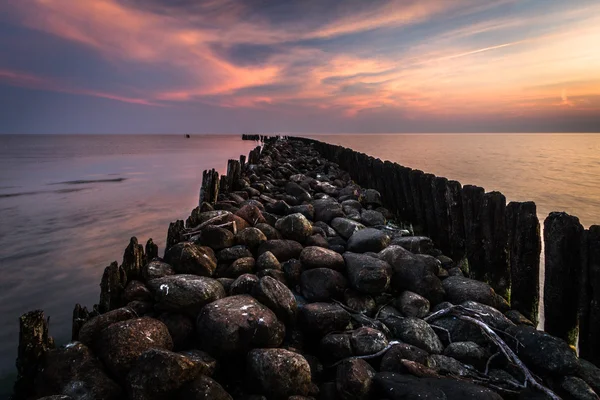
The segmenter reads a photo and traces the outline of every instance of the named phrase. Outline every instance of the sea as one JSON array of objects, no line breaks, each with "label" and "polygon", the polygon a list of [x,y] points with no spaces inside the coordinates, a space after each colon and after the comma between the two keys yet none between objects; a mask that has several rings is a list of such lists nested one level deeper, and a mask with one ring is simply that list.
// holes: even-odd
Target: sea
[{"label": "sea", "polygon": [[[242,140],[240,135],[193,135],[189,139],[182,135],[0,135],[0,398],[6,398],[16,376],[15,361],[17,352],[19,315],[30,310],[42,308],[50,319],[50,333],[59,345],[70,341],[72,309],[77,302],[90,307],[99,300],[99,284],[104,268],[114,261],[122,261],[123,252],[133,235],[143,244],[150,238],[159,246],[159,255],[163,253],[169,222],[186,218],[197,205],[203,170],[213,168],[225,174],[227,160],[248,154],[258,143]],[[362,134],[302,135],[336,144],[440,176],[504,193],[508,201],[536,201],[541,222],[550,211],[564,211],[577,216],[586,228],[600,221],[600,134]]]}]

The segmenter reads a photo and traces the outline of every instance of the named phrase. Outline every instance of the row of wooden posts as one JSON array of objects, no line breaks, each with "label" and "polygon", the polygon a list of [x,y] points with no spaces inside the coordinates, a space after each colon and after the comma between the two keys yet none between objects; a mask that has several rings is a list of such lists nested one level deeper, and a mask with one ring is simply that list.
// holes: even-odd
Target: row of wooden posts
[{"label": "row of wooden posts", "polygon": [[[344,147],[306,138],[289,138],[312,144],[325,158],[338,164],[360,185],[380,191],[387,207],[404,221],[412,223],[416,232],[429,235],[443,253],[451,256],[471,278],[486,281],[516,309],[534,322],[538,322],[540,255],[543,248],[535,202],[506,202],[505,196],[498,191],[486,192],[482,187],[466,185],[388,161],[384,161]],[[553,212],[544,220],[544,285],[543,289],[544,309],[544,330],[573,344],[578,340],[581,357],[600,365],[600,225],[584,229],[577,217],[561,212]]]}]

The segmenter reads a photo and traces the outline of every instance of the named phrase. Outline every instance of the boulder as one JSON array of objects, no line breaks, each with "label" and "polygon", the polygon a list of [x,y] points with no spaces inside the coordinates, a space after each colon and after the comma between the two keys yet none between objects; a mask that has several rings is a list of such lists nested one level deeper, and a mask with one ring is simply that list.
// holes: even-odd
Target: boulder
[{"label": "boulder", "polygon": [[396,298],[393,304],[400,312],[406,316],[411,317],[424,318],[429,312],[430,308],[430,304],[428,300],[422,296],[413,292],[409,291],[405,291],[397,298]]},{"label": "boulder", "polygon": [[181,242],[169,248],[165,255],[165,262],[173,267],[174,271],[179,274],[191,274],[203,276],[211,276],[216,268],[217,262],[215,255],[212,249],[208,247],[199,245],[189,242]]},{"label": "boulder", "polygon": [[310,302],[328,301],[332,299],[341,299],[347,286],[346,278],[340,272],[327,268],[316,268],[302,272],[300,279],[300,284],[302,295]]},{"label": "boulder", "polygon": [[162,311],[173,311],[187,314],[194,317],[207,304],[226,296],[224,288],[217,280],[201,276],[183,275],[174,275],[152,280],[148,284],[154,295],[156,303],[156,309]]},{"label": "boulder", "polygon": [[308,362],[302,355],[283,349],[254,349],[249,352],[247,356],[247,370],[249,375],[249,379],[253,382],[258,391],[274,399],[286,399],[290,396],[296,395],[307,396],[311,390],[311,370]]},{"label": "boulder", "polygon": [[272,226],[268,224],[264,223],[265,224],[257,224],[256,227],[257,228],[267,237],[267,240],[277,240],[282,239],[282,237],[278,230],[276,229]]},{"label": "boulder", "polygon": [[260,255],[257,260],[255,266],[257,271],[269,269],[282,270],[282,266],[281,265],[273,253],[269,251],[266,251]]},{"label": "boulder", "polygon": [[366,226],[370,227],[386,225],[387,222],[385,217],[381,212],[373,210],[362,210],[360,215],[362,223]]},{"label": "boulder", "polygon": [[330,223],[334,218],[339,217],[344,217],[344,213],[342,207],[335,199],[331,198],[322,198],[324,199],[315,200],[313,205],[315,212],[314,221],[322,221],[326,223]]},{"label": "boulder", "polygon": [[183,385],[180,389],[176,398],[184,400],[197,400],[201,399],[220,400],[232,400],[232,398],[219,383],[207,376],[199,375],[196,379]]},{"label": "boulder", "polygon": [[255,205],[248,205],[248,204],[241,207],[235,214],[240,217],[244,219],[249,225],[254,226],[260,223],[264,223],[266,222],[264,218],[260,209]]},{"label": "boulder", "polygon": [[355,356],[371,355],[383,350],[388,345],[388,341],[385,335],[381,331],[367,327],[361,327],[351,332],[350,337],[350,342]]},{"label": "boulder", "polygon": [[252,288],[252,296],[256,298],[259,302],[267,306],[274,312],[278,319],[287,324],[294,324],[296,320],[297,307],[297,303],[294,296],[287,286],[275,279],[269,276],[266,276],[261,278],[259,282]]},{"label": "boulder", "polygon": [[443,299],[445,293],[441,282],[437,276],[431,265],[424,260],[418,258],[407,250],[400,246],[390,246],[379,253],[379,258],[389,263],[393,269],[392,286],[398,291],[403,291],[408,290],[418,294],[426,298],[433,305],[440,303]]},{"label": "boulder", "polygon": [[440,354],[444,349],[443,345],[433,329],[428,323],[420,319],[412,317],[405,318],[387,318],[384,322],[391,332],[394,338],[400,339],[404,342],[420,348],[431,354]]},{"label": "boulder", "polygon": [[350,238],[354,233],[365,228],[365,225],[361,224],[361,223],[351,219],[338,217],[331,220],[331,227],[341,236],[346,240]]},{"label": "boulder", "polygon": [[217,259],[219,263],[224,264],[228,264],[232,263],[238,259],[248,257],[252,257],[252,253],[246,246],[242,245],[236,245],[222,250],[217,253]]},{"label": "boulder", "polygon": [[284,238],[296,241],[302,244],[312,233],[312,224],[303,214],[295,213],[276,220],[275,228],[279,230]]},{"label": "boulder", "polygon": [[211,225],[203,228],[199,236],[198,242],[202,245],[209,247],[214,250],[219,250],[230,247],[234,245],[234,234],[229,230],[224,228]]},{"label": "boulder", "polygon": [[414,254],[426,254],[430,252],[434,247],[432,240],[430,238],[422,236],[396,236],[391,240],[391,245],[395,245],[400,246]]},{"label": "boulder", "polygon": [[78,340],[87,346],[92,346],[97,339],[101,331],[114,323],[131,319],[136,318],[136,314],[130,307],[125,307],[117,309],[96,316],[87,321],[81,328],[79,332]]},{"label": "boulder", "polygon": [[573,400],[599,400],[600,398],[588,384],[583,380],[577,377],[573,376],[568,376],[560,379],[558,383],[559,392],[564,399]]},{"label": "boulder", "polygon": [[372,317],[375,313],[377,309],[377,305],[375,301],[372,296],[363,294],[356,291],[352,289],[347,289],[344,293],[344,302],[347,306],[356,311]]},{"label": "boulder", "polygon": [[600,368],[589,362],[583,359],[580,359],[580,368],[578,374],[579,377],[583,379],[586,383],[590,385],[596,393],[600,393]]},{"label": "boulder", "polygon": [[314,234],[310,236],[305,240],[304,245],[307,246],[319,247],[327,249],[329,248],[329,244],[327,239],[326,239],[324,235],[320,234]]},{"label": "boulder", "polygon": [[495,293],[491,286],[483,282],[459,276],[453,276],[443,280],[443,287],[446,293],[446,299],[454,304],[459,304],[469,300],[484,304],[495,308],[503,312],[508,310],[509,306],[503,298]]},{"label": "boulder", "polygon": [[278,347],[282,343],[285,333],[284,326],[270,309],[257,301],[253,297],[246,295],[236,295],[212,302],[203,308],[197,319],[196,330],[201,348],[214,356],[230,356],[244,353],[253,348],[265,348]]},{"label": "boulder", "polygon": [[332,364],[346,358],[353,356],[353,350],[349,334],[345,333],[331,333],[324,336],[321,340],[319,349],[321,358],[328,364]]},{"label": "boulder", "polygon": [[409,360],[424,365],[426,364],[429,354],[424,350],[412,345],[405,343],[401,343],[392,347],[386,352],[381,361],[380,368],[381,371],[393,372],[397,372],[401,373],[405,372],[405,367],[401,364],[401,360]]},{"label": "boulder", "polygon": [[329,332],[345,330],[350,321],[350,314],[337,304],[329,303],[313,303],[307,304],[300,308],[299,313],[299,317],[301,322],[300,327],[309,334],[313,334],[319,336],[323,336]]},{"label": "boulder", "polygon": [[303,201],[312,201],[312,196],[308,192],[308,191],[295,182],[289,181],[285,185],[285,192],[290,195],[295,197],[302,202]]},{"label": "boulder", "polygon": [[287,214],[299,213],[305,216],[307,219],[312,221],[314,218],[314,207],[310,204],[301,204],[303,205],[298,205],[290,207],[289,212],[288,210]]},{"label": "boulder", "polygon": [[369,256],[370,255],[345,252],[343,256],[348,274],[349,283],[352,288],[362,293],[369,294],[378,294],[387,290],[390,284],[392,273],[392,268],[388,263],[380,259]]},{"label": "boulder", "polygon": [[309,246],[311,247],[305,247],[300,254],[300,261],[304,269],[327,268],[339,271],[343,271],[345,267],[344,259],[338,252],[320,247]]},{"label": "boulder", "polygon": [[170,334],[166,325],[155,319],[144,317],[114,323],[106,328],[100,333],[99,337],[94,346],[96,354],[113,376],[124,379],[129,371],[135,364],[139,356],[146,351],[153,348],[169,350],[173,349],[173,343]]},{"label": "boulder", "polygon": [[244,257],[236,260],[232,263],[230,265],[226,265],[222,267],[218,267],[215,275],[221,277],[230,278],[234,279],[244,274],[249,274],[254,272],[255,262],[254,257]]},{"label": "boulder", "polygon": [[250,227],[238,232],[235,236],[235,243],[238,245],[243,245],[252,251],[257,249],[263,243],[267,241],[267,237],[262,231],[254,227]]},{"label": "boulder", "polygon": [[268,240],[259,247],[258,252],[258,257],[267,251],[270,251],[276,257],[279,262],[284,262],[290,259],[295,258],[299,258],[301,252],[303,248],[301,244],[296,241],[290,240]]},{"label": "boulder", "polygon": [[377,190],[373,189],[365,189],[362,194],[360,200],[362,205],[364,206],[381,207],[382,205],[381,195]]},{"label": "boulder", "polygon": [[359,359],[350,359],[344,361],[336,367],[336,387],[339,398],[343,400],[366,400],[371,398],[372,390],[372,382],[376,372],[365,360]]},{"label": "boulder", "polygon": [[285,277],[287,284],[291,287],[296,287],[300,282],[301,275],[304,270],[300,261],[296,259],[291,259],[283,263],[282,267]]},{"label": "boulder", "polygon": [[244,274],[237,278],[231,285],[229,291],[229,295],[231,296],[245,294],[251,294],[255,285],[257,285],[259,281],[259,277],[253,274]]},{"label": "boulder", "polygon": [[487,362],[491,355],[489,353],[486,349],[473,342],[454,342],[445,347],[443,354],[446,356],[451,357],[465,364],[470,365],[480,370],[484,370]]},{"label": "boulder", "polygon": [[168,264],[164,262],[158,260],[154,260],[146,264],[142,267],[142,278],[146,281],[166,276],[175,274],[174,269]]},{"label": "boulder", "polygon": [[123,296],[124,301],[127,303],[134,301],[150,301],[152,298],[152,294],[148,289],[142,282],[135,280],[130,280],[125,288]]},{"label": "boulder", "polygon": [[379,252],[387,247],[390,242],[390,237],[385,233],[377,229],[371,228],[366,228],[356,232],[348,239],[347,246],[347,250],[356,253],[375,252]]}]

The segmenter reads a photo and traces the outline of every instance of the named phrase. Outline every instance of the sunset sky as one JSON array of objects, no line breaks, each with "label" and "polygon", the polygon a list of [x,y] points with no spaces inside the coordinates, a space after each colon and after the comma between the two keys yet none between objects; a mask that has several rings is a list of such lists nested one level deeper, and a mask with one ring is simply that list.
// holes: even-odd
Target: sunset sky
[{"label": "sunset sky", "polygon": [[1,0],[0,5],[0,133],[122,133],[349,132],[579,132],[600,131],[600,4],[599,0],[127,0]]}]

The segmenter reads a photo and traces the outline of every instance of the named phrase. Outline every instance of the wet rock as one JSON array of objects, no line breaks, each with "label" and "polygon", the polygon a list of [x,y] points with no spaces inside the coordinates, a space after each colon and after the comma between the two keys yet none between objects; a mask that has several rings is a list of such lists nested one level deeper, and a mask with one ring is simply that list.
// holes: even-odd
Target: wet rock
[{"label": "wet rock", "polygon": [[141,354],[135,365],[128,374],[127,381],[127,391],[130,399],[135,400],[144,400],[163,399],[169,397],[174,398],[177,390],[186,383],[201,375],[201,371],[198,364],[194,363],[192,359],[180,354],[165,350],[159,349],[151,349]]},{"label": "wet rock", "polygon": [[207,246],[216,251],[233,246],[234,244],[234,235],[231,231],[224,228],[219,227],[215,226],[206,226],[201,232],[199,236],[198,243],[203,246]]},{"label": "wet rock", "polygon": [[194,275],[185,275],[183,274],[170,276],[153,280],[148,283],[149,288],[153,292],[156,303],[157,310],[179,312],[194,316],[207,304],[226,296],[223,286],[215,279]]},{"label": "wet rock", "polygon": [[299,313],[299,317],[301,321],[300,327],[308,333],[322,336],[330,332],[344,330],[350,322],[350,314],[337,304],[329,303],[310,303],[300,308]]},{"label": "wet rock", "polygon": [[297,395],[308,395],[311,389],[311,372],[309,364],[304,357],[299,354],[283,349],[254,349],[247,354],[247,368],[250,380],[254,382],[259,392],[263,393],[271,398],[278,399],[286,399],[290,396]]},{"label": "wet rock", "polygon": [[483,346],[488,345],[488,339],[484,336],[479,327],[469,322],[452,317],[446,317],[437,319],[432,323],[440,328],[436,330],[438,334],[438,336],[444,344],[448,344],[452,342],[460,342],[471,341]]},{"label": "wet rock", "polygon": [[459,304],[465,301],[471,300],[480,303],[493,307],[501,311],[507,311],[509,307],[505,300],[500,296],[495,293],[491,286],[483,282],[478,281],[463,277],[455,276],[447,278],[443,282],[443,287],[446,293],[447,300],[454,304]]},{"label": "wet rock", "polygon": [[263,216],[261,210],[257,206],[253,205],[245,205],[239,209],[235,214],[242,218],[252,226],[256,226],[257,224],[266,222]]},{"label": "wet rock", "polygon": [[174,269],[168,264],[159,260],[155,260],[148,263],[142,269],[142,277],[144,281],[148,281],[153,279],[160,278],[166,276],[175,274]]},{"label": "wet rock", "polygon": [[259,256],[256,262],[256,270],[259,271],[267,269],[271,269],[282,270],[282,266],[281,265],[273,253],[269,251],[266,251]]},{"label": "wet rock", "polygon": [[295,287],[300,284],[301,275],[304,270],[300,261],[296,259],[291,259],[283,263],[282,267],[285,277],[287,284],[291,287]]},{"label": "wet rock", "polygon": [[276,230],[273,226],[266,224],[257,224],[256,227],[257,228],[267,237],[267,240],[277,240],[282,239],[282,237],[278,230]]},{"label": "wet rock", "polygon": [[331,227],[326,223],[322,221],[318,221],[313,224],[313,228],[317,227],[323,230],[324,231],[326,236],[328,237],[332,237],[337,236],[337,232]]},{"label": "wet rock", "polygon": [[320,342],[320,353],[322,357],[328,364],[332,364],[343,359],[353,356],[353,350],[349,334],[345,333],[332,333],[324,336]]},{"label": "wet rock", "polygon": [[175,313],[163,313],[156,318],[166,325],[173,342],[173,347],[175,350],[185,348],[189,344],[194,328],[194,323],[192,319],[186,315]]},{"label": "wet rock", "polygon": [[217,272],[216,275],[220,277],[232,278],[234,279],[244,274],[248,274],[254,272],[255,261],[253,257],[244,257],[236,260],[229,265],[222,268],[217,268]]},{"label": "wet rock", "polygon": [[519,311],[515,310],[510,310],[506,312],[505,311],[504,315],[515,324],[518,325],[525,325],[534,326],[533,322],[528,319],[522,314]]},{"label": "wet rock", "polygon": [[[123,395],[121,388],[112,380],[105,373],[100,362],[96,359],[91,351],[84,344],[75,342],[51,351],[47,353],[36,379],[34,390],[36,397],[49,396],[59,393],[69,398],[78,399],[104,399],[111,400],[121,399]],[[51,396],[57,398],[61,396]]]},{"label": "wet rock", "polygon": [[154,303],[152,302],[138,301],[137,300],[131,302],[127,304],[127,307],[131,309],[136,313],[138,317],[144,316],[148,314],[150,314],[154,312]]},{"label": "wet rock", "polygon": [[429,313],[430,305],[429,301],[425,298],[413,292],[408,291],[404,291],[394,302],[394,306],[401,312],[406,316],[411,317],[423,318]]},{"label": "wet rock", "polygon": [[465,364],[470,365],[480,370],[484,370],[488,359],[491,356],[486,349],[473,342],[453,342],[444,349],[443,355],[453,358]]},{"label": "wet rock", "polygon": [[213,376],[217,368],[217,360],[211,356],[207,353],[200,350],[192,349],[194,350],[190,350],[180,351],[179,354],[183,355],[195,363],[201,374],[211,377]]},{"label": "wet rock", "polygon": [[241,245],[245,246],[252,251],[256,250],[263,243],[267,241],[267,237],[262,231],[254,227],[250,227],[238,232],[235,236],[235,242],[237,245]]},{"label": "wet rock", "polygon": [[435,332],[428,323],[420,319],[412,317],[408,317],[406,318],[390,318],[384,321],[386,325],[390,330],[394,338],[398,338],[406,343],[411,344],[424,350],[431,354],[439,354],[445,349]]},{"label": "wet rock", "polygon": [[285,201],[281,200],[277,200],[272,203],[269,203],[265,204],[265,210],[270,213],[278,215],[285,215],[289,214],[290,206]]},{"label": "wet rock", "polygon": [[267,276],[273,278],[278,281],[287,286],[288,285],[285,274],[284,272],[280,270],[270,269],[266,269],[264,270],[258,271],[256,275],[260,278],[267,277]]},{"label": "wet rock", "polygon": [[518,356],[532,369],[543,372],[556,375],[576,375],[579,369],[579,364],[575,353],[566,342],[562,340],[528,326],[522,325],[509,327],[506,332],[520,342],[519,346],[510,338],[505,339],[513,350],[518,352]]},{"label": "wet rock", "polygon": [[275,228],[279,230],[284,238],[297,241],[297,242],[302,243],[312,234],[312,226],[309,220],[303,215],[299,213],[291,214],[278,220],[275,225]]},{"label": "wet rock", "polygon": [[231,284],[236,280],[232,278],[217,278],[217,280],[223,287],[228,296],[230,292],[230,290]]},{"label": "wet rock", "polygon": [[300,279],[301,292],[308,302],[328,301],[331,299],[341,299],[347,286],[346,278],[340,273],[328,268],[316,268],[302,272]]},{"label": "wet rock", "polygon": [[502,397],[492,390],[468,382],[451,379],[423,378],[389,372],[380,372],[374,378],[374,384],[377,394],[384,396],[390,400],[413,400],[420,399],[443,400],[502,400]]},{"label": "wet rock", "polygon": [[142,282],[134,280],[130,280],[127,285],[124,292],[123,298],[126,303],[137,300],[140,301],[148,301],[152,299],[152,294]]},{"label": "wet rock", "polygon": [[88,346],[93,346],[94,343],[102,330],[114,323],[127,320],[132,319],[137,317],[136,313],[129,307],[125,307],[117,309],[96,316],[87,321],[81,328],[79,332],[79,336],[78,340],[82,343]]},{"label": "wet rock", "polygon": [[372,296],[363,294],[360,293],[351,289],[347,289],[344,293],[344,302],[347,306],[356,311],[364,314],[368,316],[373,316],[377,310],[377,306],[375,301]]},{"label": "wet rock", "polygon": [[231,285],[229,291],[229,295],[232,296],[244,294],[251,294],[255,285],[257,285],[260,279],[256,275],[252,274],[244,274],[237,278]]},{"label": "wet rock", "polygon": [[202,246],[189,242],[181,242],[171,247],[165,255],[165,262],[172,266],[174,271],[179,274],[191,274],[203,276],[212,276],[216,268],[217,262],[215,255],[212,249],[208,247]]},{"label": "wet rock", "polygon": [[296,319],[297,307],[297,303],[295,298],[291,291],[284,284],[273,278],[268,276],[266,276],[261,278],[258,284],[253,287],[252,294],[259,302],[267,306],[274,312],[278,319],[287,324],[294,324]]},{"label": "wet rock", "polygon": [[356,253],[375,252],[379,252],[387,247],[390,242],[390,237],[385,233],[379,230],[372,228],[365,228],[354,233],[349,239],[347,243],[347,250]]},{"label": "wet rock", "polygon": [[304,269],[327,268],[339,271],[343,271],[345,267],[344,259],[338,252],[320,247],[309,246],[304,248],[300,254],[300,261]]},{"label": "wet rock", "polygon": [[600,399],[591,387],[583,380],[577,377],[573,376],[567,376],[560,379],[559,384],[559,391],[563,398],[567,400],[596,400]]},{"label": "wet rock", "polygon": [[219,400],[232,400],[232,398],[219,383],[207,376],[199,375],[196,379],[183,385],[180,389],[176,398],[184,400],[198,400],[202,399]]},{"label": "wet rock", "polygon": [[289,208],[288,214],[297,213],[304,215],[307,219],[312,221],[314,218],[314,207],[310,204],[303,204],[301,205],[293,206]]},{"label": "wet rock", "polygon": [[276,257],[279,262],[284,262],[290,259],[295,258],[299,258],[301,252],[303,248],[301,244],[295,241],[291,240],[269,240],[260,246],[258,252],[258,256],[262,255],[264,252],[269,251]]},{"label": "wet rock", "polygon": [[392,347],[386,352],[381,361],[380,370],[390,372],[397,372],[401,373],[405,372],[405,367],[399,362],[402,360],[407,360],[419,363],[423,365],[427,364],[427,359],[429,355],[426,351],[412,345],[405,343],[401,343]]},{"label": "wet rock", "polygon": [[351,359],[344,361],[338,365],[336,372],[336,387],[339,398],[343,400],[365,400],[370,398],[372,391],[372,382],[376,372],[367,362],[361,359]]},{"label": "wet rock", "polygon": [[325,198],[323,199],[315,200],[313,204],[315,212],[314,221],[322,221],[326,223],[330,223],[334,218],[339,217],[344,217],[344,213],[342,207],[335,199],[329,198]]},{"label": "wet rock", "polygon": [[240,354],[254,348],[267,348],[279,346],[283,340],[286,329],[271,310],[248,295],[236,295],[212,302],[203,308],[198,317],[196,329],[200,345],[202,349],[215,356]]},{"label": "wet rock", "polygon": [[97,355],[113,376],[124,379],[129,371],[135,364],[138,357],[146,351],[153,348],[171,350],[173,345],[167,326],[158,320],[146,317],[128,320],[115,323],[109,326],[102,331],[94,347]]},{"label": "wet rock", "polygon": [[312,196],[308,193],[308,191],[301,186],[294,182],[290,181],[286,183],[285,188],[286,193],[290,195],[295,197],[302,202],[305,201],[310,201],[312,200]]},{"label": "wet rock", "polygon": [[442,267],[442,268],[447,269],[454,267],[454,261],[449,257],[444,255],[440,255],[436,257],[440,262]]},{"label": "wet rock", "polygon": [[379,311],[378,319],[384,320],[388,318],[389,317],[404,317],[404,315],[394,307],[391,305],[384,305]]},{"label": "wet rock", "polygon": [[583,359],[580,359],[580,368],[578,374],[578,376],[591,386],[596,393],[600,393],[600,369],[593,364]]},{"label": "wet rock", "polygon": [[381,332],[375,329],[367,327],[362,327],[353,331],[350,336],[350,340],[354,355],[359,356],[374,354],[384,349],[388,345],[388,341],[385,335]]},{"label": "wet rock", "polygon": [[414,254],[426,254],[435,247],[434,246],[430,238],[422,236],[410,236],[406,237],[402,236],[396,236],[391,240],[391,245],[396,245],[400,246]]},{"label": "wet rock", "polygon": [[379,253],[379,258],[389,263],[393,270],[392,285],[396,290],[401,291],[409,290],[426,298],[433,305],[440,303],[443,299],[445,292],[442,283],[436,275],[436,271],[425,260],[418,258],[407,250],[400,246],[390,246]]},{"label": "wet rock", "polygon": [[386,225],[387,222],[385,217],[381,212],[373,210],[362,210],[361,214],[361,221],[364,225],[369,227],[380,226]]},{"label": "wet rock", "polygon": [[361,203],[365,206],[380,207],[382,206],[381,195],[377,190],[371,189],[366,189],[362,194],[361,199]]},{"label": "wet rock", "polygon": [[332,219],[331,224],[332,228],[342,237],[347,240],[356,232],[365,228],[365,225],[361,224],[361,223],[348,218],[343,218],[340,217]]},{"label": "wet rock", "polygon": [[477,311],[481,315],[480,317],[483,322],[498,330],[503,331],[514,325],[506,316],[493,307],[472,301],[468,301],[461,303],[461,307],[462,306],[469,309]]},{"label": "wet rock", "polygon": [[461,269],[457,267],[454,267],[447,270],[448,274],[448,276],[452,277],[453,276],[464,277],[464,275]]},{"label": "wet rock", "polygon": [[304,243],[305,246],[310,246],[319,247],[327,249],[329,248],[329,244],[327,240],[323,235],[319,234],[314,234],[310,236],[309,236]]},{"label": "wet rock", "polygon": [[343,256],[348,274],[349,281],[352,288],[362,293],[371,294],[378,294],[387,290],[390,284],[392,272],[391,266],[385,261],[364,254],[360,254],[346,252]]}]

